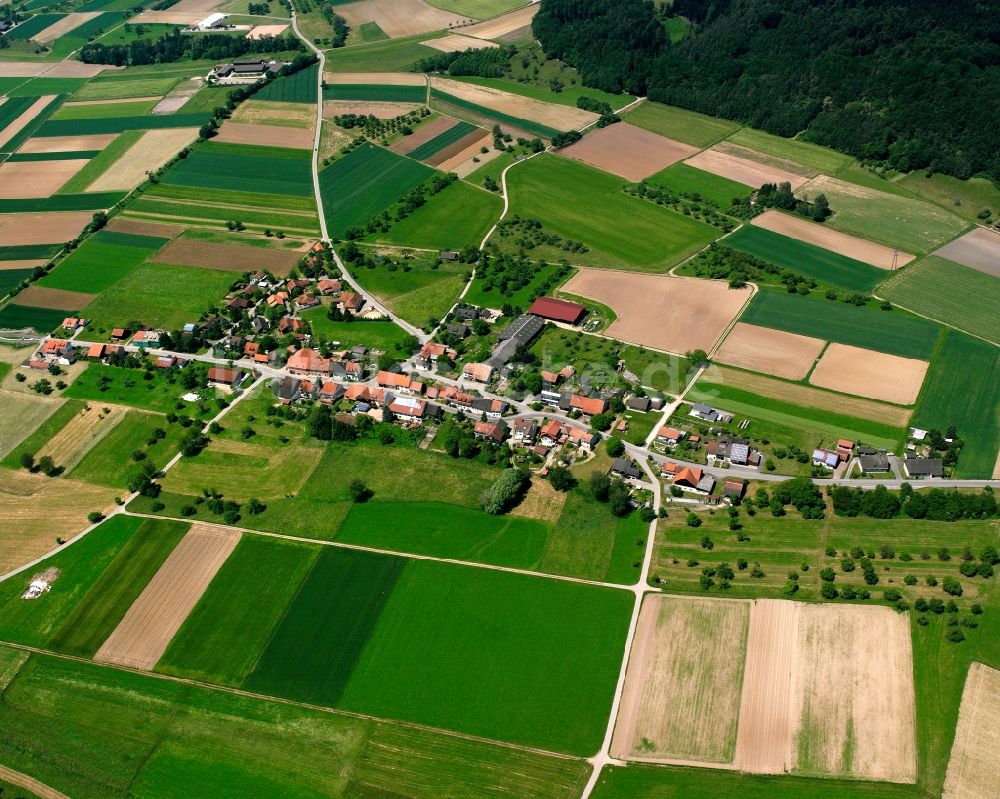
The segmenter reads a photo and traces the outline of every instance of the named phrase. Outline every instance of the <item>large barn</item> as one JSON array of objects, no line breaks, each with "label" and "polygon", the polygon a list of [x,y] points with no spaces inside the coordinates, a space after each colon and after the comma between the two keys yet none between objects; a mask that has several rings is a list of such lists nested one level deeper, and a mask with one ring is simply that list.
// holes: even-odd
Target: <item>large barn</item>
[{"label": "large barn", "polygon": [[550,297],[538,297],[529,308],[528,313],[551,320],[575,325],[579,323],[586,314],[586,308],[581,304]]}]

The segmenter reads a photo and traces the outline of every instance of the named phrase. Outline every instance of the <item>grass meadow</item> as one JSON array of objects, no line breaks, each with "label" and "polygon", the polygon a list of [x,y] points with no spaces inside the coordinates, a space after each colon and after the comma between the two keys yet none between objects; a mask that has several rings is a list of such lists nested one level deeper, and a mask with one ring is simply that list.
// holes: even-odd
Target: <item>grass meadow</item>
[{"label": "grass meadow", "polygon": [[335,49],[326,51],[326,72],[381,72],[406,71],[420,59],[435,55],[438,51],[419,43],[437,36],[424,34],[419,36],[382,41],[362,46]]},{"label": "grass meadow", "polygon": [[829,148],[804,141],[782,137],[751,128],[741,128],[726,139],[731,142],[767,155],[773,156],[797,163],[807,167],[815,173],[833,174],[849,165],[854,159],[850,156]]},{"label": "grass meadow", "polygon": [[12,303],[5,306],[0,311],[0,328],[11,329],[31,328],[42,333],[50,332],[66,318],[67,311],[61,310],[21,305]]},{"label": "grass meadow", "polygon": [[[153,379],[145,380],[143,370],[120,368],[92,362],[63,393],[65,397],[91,401],[95,403],[107,402],[162,413],[176,412],[203,419],[214,415],[219,411],[214,402],[205,401],[194,403],[183,402],[179,397],[188,392],[176,379],[176,373],[163,370],[152,370]],[[103,390],[98,382],[102,377],[108,380]],[[159,424],[166,427],[166,420],[162,419]]]},{"label": "grass meadow", "polygon": [[1000,307],[1000,282],[996,277],[964,266],[937,256],[928,256],[893,275],[879,290],[880,295],[904,307],[970,333],[1000,344],[1000,317],[995,310]]},{"label": "grass meadow", "polygon": [[989,179],[982,177],[974,177],[962,180],[939,172],[929,176],[925,170],[907,174],[896,185],[910,191],[926,200],[933,202],[972,222],[980,222],[978,215],[983,208],[990,208],[995,216],[1000,212],[1000,189]]},{"label": "grass meadow", "polygon": [[255,94],[254,99],[286,102],[315,103],[317,99],[318,83],[317,71],[319,67],[314,65],[289,76],[281,77],[273,81]]},{"label": "grass meadow", "polygon": [[675,107],[653,102],[647,100],[628,113],[626,118],[628,122],[656,133],[694,146],[703,148],[708,147],[729,136],[740,129],[740,124]]},{"label": "grass meadow", "polygon": [[538,291],[538,286],[548,280],[559,267],[551,264],[538,264],[534,275],[528,284],[517,290],[504,294],[491,284],[491,289],[486,288],[486,281],[480,275],[473,279],[464,300],[471,304],[495,308],[499,308],[508,303],[515,307],[528,308]]},{"label": "grass meadow", "polygon": [[745,225],[725,239],[726,246],[748,253],[778,266],[848,291],[868,293],[888,275],[884,270],[808,243],[751,225]]},{"label": "grass meadow", "polygon": [[80,101],[112,100],[145,97],[166,94],[177,84],[180,78],[172,75],[164,76],[148,75],[120,77],[112,75],[107,77],[98,77],[89,81],[73,94],[72,100]]},{"label": "grass meadow", "polygon": [[378,265],[371,269],[350,267],[352,276],[368,291],[374,294],[396,314],[417,325],[424,324],[431,316],[438,320],[449,310],[464,285],[462,274],[467,267],[444,264],[435,267],[436,258],[426,257],[417,257],[405,261],[411,269],[399,268],[391,272],[386,268]]},{"label": "grass meadow", "polygon": [[940,328],[933,322],[897,311],[883,311],[867,307],[858,307],[813,296],[805,297],[780,291],[763,289],[755,296],[741,318],[745,322],[909,358],[930,359],[934,351]]},{"label": "grass meadow", "polygon": [[681,161],[647,178],[648,182],[663,186],[676,193],[700,196],[704,202],[708,203],[724,213],[730,208],[734,198],[741,199],[749,196],[750,190],[744,184],[689,166]]},{"label": "grass meadow", "polygon": [[314,336],[323,341],[338,342],[345,347],[363,344],[373,349],[395,351],[396,344],[401,344],[408,336],[407,332],[390,321],[384,320],[369,320],[346,322],[331,321],[326,317],[327,310],[324,305],[301,313],[301,317],[310,323]]},{"label": "grass meadow", "polygon": [[507,182],[511,200],[511,213],[541,221],[545,229],[566,239],[581,241],[591,249],[589,253],[573,255],[574,259],[591,265],[623,268],[641,271],[660,271],[696,251],[718,237],[719,231],[714,227],[623,193],[621,179],[568,159],[543,154],[514,168],[508,173]]}]

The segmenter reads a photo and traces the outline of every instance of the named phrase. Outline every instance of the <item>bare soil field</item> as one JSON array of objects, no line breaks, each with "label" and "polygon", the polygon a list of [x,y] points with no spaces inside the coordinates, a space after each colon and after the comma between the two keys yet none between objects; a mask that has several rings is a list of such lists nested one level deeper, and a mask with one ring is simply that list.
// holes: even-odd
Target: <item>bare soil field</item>
[{"label": "bare soil field", "polygon": [[57,545],[56,537],[68,538],[88,526],[87,514],[92,511],[107,512],[113,507],[116,489],[97,486],[69,479],[55,479],[21,470],[0,470],[0,504],[5,510],[0,516],[0,574],[46,553]]},{"label": "bare soil field", "polygon": [[32,37],[33,40],[47,45],[52,42],[101,14],[98,10],[94,12],[75,12],[67,14]]},{"label": "bare soil field", "polygon": [[186,231],[185,227],[124,218],[116,215],[107,225],[107,229],[118,232],[169,238],[173,238]]},{"label": "bare soil field", "polygon": [[152,263],[158,263],[215,269],[237,272],[264,270],[278,276],[286,276],[300,259],[301,253],[294,251],[235,244],[228,244],[188,239],[174,239],[148,259]]},{"label": "bare soil field", "polygon": [[[63,400],[34,394],[28,394],[0,389],[0,405],[3,409],[3,415],[0,419],[0,458],[5,457],[17,446],[30,435],[63,404]],[[20,368],[15,366],[5,383],[13,381],[12,375]]]},{"label": "bare soil field", "polygon": [[[491,148],[492,138],[491,134],[486,134],[469,145],[459,152],[436,165],[440,169],[445,172],[454,172],[462,178],[466,177],[481,166],[502,154],[500,151]],[[484,154],[481,151],[484,146],[490,148],[488,153]],[[472,158],[478,158],[478,161],[473,161]]]},{"label": "bare soil field", "polygon": [[[428,165],[440,168],[441,163],[452,160],[456,155],[466,152],[470,147],[477,146],[481,148],[481,143],[484,139],[481,129],[477,129],[468,133],[459,140],[440,150],[424,160]],[[491,143],[493,137],[489,137]]]},{"label": "bare soil field", "polygon": [[34,283],[18,295],[16,304],[44,308],[63,310],[72,312],[80,310],[96,298],[96,294],[47,288]]},{"label": "bare soil field", "polygon": [[823,340],[740,322],[736,324],[715,355],[716,360],[724,364],[793,380],[801,380],[807,375],[827,343]]},{"label": "bare soil field", "polygon": [[266,146],[286,147],[300,149],[311,149],[313,145],[315,136],[313,129],[283,127],[259,124],[247,124],[226,120],[219,131],[216,140],[222,142]]},{"label": "bare soil field", "polygon": [[853,777],[863,779],[910,783],[916,781],[915,706],[910,628],[907,616],[884,606],[803,604],[799,607],[792,714],[797,721],[794,747],[790,753],[794,772]]},{"label": "bare soil field", "polygon": [[401,154],[407,154],[458,124],[458,120],[445,114],[431,121],[418,127],[415,132],[396,141],[388,148]]},{"label": "bare soil field", "polygon": [[359,26],[365,22],[375,22],[389,38],[405,37],[445,29],[464,22],[467,18],[435,8],[420,0],[362,0],[337,6],[337,13],[344,17],[350,27]]},{"label": "bare soil field", "polygon": [[619,176],[631,182],[638,182],[697,152],[698,148],[678,142],[624,122],[620,122],[588,133],[579,141],[557,152],[561,154]]},{"label": "bare soil field", "polygon": [[20,153],[40,154],[64,152],[94,151],[102,150],[110,144],[119,134],[94,134],[74,136],[38,137],[27,139],[19,149]]},{"label": "bare soil field", "polygon": [[91,221],[92,212],[52,212],[50,213],[29,213],[4,215],[0,216],[0,246],[10,246],[32,244],[61,243],[72,239]]},{"label": "bare soil field", "polygon": [[95,191],[129,190],[143,181],[148,172],[153,172],[161,167],[182,149],[192,143],[198,136],[198,128],[170,128],[146,131],[125,153],[88,187],[88,191]]},{"label": "bare soil field", "polygon": [[251,99],[240,104],[231,117],[232,121],[248,124],[256,124],[295,128],[313,128],[315,123],[315,111],[312,105],[304,103],[281,102]]},{"label": "bare soil field", "polygon": [[1000,725],[996,722],[1000,713],[1000,672],[975,661],[970,668],[963,693],[956,734],[951,753],[942,799],[994,799],[1000,792],[1000,773],[997,768],[996,757],[1000,749]]},{"label": "bare soil field", "polygon": [[403,115],[420,108],[422,106],[411,103],[401,103],[381,101],[347,101],[325,100],[323,104],[323,116],[329,119],[343,115],[352,114],[365,116],[369,115],[381,119],[391,119],[397,116]]},{"label": "bare soil field", "polygon": [[384,73],[370,72],[344,72],[338,73],[324,72],[324,81],[329,85],[425,85],[426,81],[422,74],[406,72],[388,72]]},{"label": "bare soil field", "polygon": [[911,405],[916,401],[929,364],[925,361],[901,357],[832,342],[823,355],[809,379],[812,384],[846,393],[903,405]]},{"label": "bare soil field", "polygon": [[606,336],[668,352],[683,353],[695,349],[711,350],[750,297],[749,290],[730,290],[725,282],[667,276],[617,272],[582,267],[560,290],[595,300],[612,308],[617,318],[606,331]]},{"label": "bare soil field", "polygon": [[460,28],[461,34],[483,39],[496,39],[530,24],[539,7],[537,2],[489,20]]},{"label": "bare soil field", "polygon": [[259,25],[254,27],[247,33],[245,38],[252,40],[259,39],[270,36],[278,36],[288,29],[289,24],[269,24],[267,25]]},{"label": "bare soil field", "polygon": [[716,151],[784,171],[792,174],[809,178],[817,176],[819,172],[815,169],[806,166],[793,160],[749,148],[726,139],[713,146]]},{"label": "bare soil field", "polygon": [[106,71],[117,71],[123,69],[124,67],[102,64],[87,64],[79,61],[71,60],[63,60],[56,64],[50,69],[43,74],[47,77],[89,78]]},{"label": "bare soil field", "polygon": [[35,77],[44,73],[50,68],[50,64],[42,62],[31,62],[3,61],[3,71],[5,77]]},{"label": "bare soil field", "polygon": [[933,254],[1000,278],[1000,234],[983,228],[978,228],[947,244]]},{"label": "bare soil field", "polygon": [[41,96],[16,119],[12,121],[4,128],[0,132],[0,149],[21,132],[31,121],[35,119],[48,104],[54,99],[55,95]]},{"label": "bare soil field", "polygon": [[794,742],[795,720],[792,714],[792,702],[798,663],[796,648],[800,603],[777,600],[756,600],[751,609],[734,765],[742,771],[754,773],[784,773],[792,766],[792,747]]},{"label": "bare soil field", "polygon": [[912,414],[912,410],[878,402],[868,399],[837,394],[821,389],[775,379],[759,374],[751,374],[712,364],[704,374],[704,380],[709,383],[729,385],[765,397],[769,397],[808,407],[821,409],[898,427],[906,426]]},{"label": "bare soil field", "polygon": [[94,403],[86,406],[44,445],[36,454],[36,459],[48,455],[57,466],[63,467],[66,473],[70,472],[90,450],[120,423],[128,409],[122,406],[117,406]]},{"label": "bare soil field", "polygon": [[0,165],[0,199],[46,198],[51,196],[88,163],[88,159],[62,159],[49,161],[29,161],[7,162]]},{"label": "bare soil field", "polygon": [[708,763],[729,763],[733,759],[751,603],[747,601],[648,595],[642,607],[628,667],[621,708],[616,724],[611,751],[613,757],[656,762],[701,761]]},{"label": "bare soil field", "polygon": [[471,49],[479,49],[491,47],[499,47],[499,44],[484,39],[458,34],[449,34],[449,35],[435,39],[424,40],[421,44],[443,52],[464,52]]},{"label": "bare soil field", "polygon": [[578,108],[553,104],[491,88],[437,77],[430,77],[431,83],[433,87],[464,100],[513,117],[530,120],[558,130],[566,130],[580,128],[596,120],[598,115]]},{"label": "bare soil field", "polygon": [[685,161],[690,166],[757,188],[766,183],[774,183],[789,182],[794,189],[805,183],[807,178],[778,168],[735,156],[712,148],[701,152]]},{"label": "bare soil field", "polygon": [[[914,260],[915,256],[838,231],[796,216],[772,209],[753,219],[751,224],[840,254],[882,269],[891,269],[895,258],[897,266],[902,266]],[[1000,260],[997,269],[1000,276]],[[996,237],[1000,243],[1000,236]]]},{"label": "bare soil field", "polygon": [[0,271],[28,269],[43,265],[47,262],[45,260],[31,259],[13,260],[0,261]]},{"label": "bare soil field", "polygon": [[116,628],[95,655],[95,660],[145,670],[151,670],[240,539],[240,532],[219,527],[195,524],[181,540],[126,613]]},{"label": "bare soil field", "polygon": [[159,24],[182,25],[194,25],[208,15],[198,11],[187,11],[179,10],[176,4],[171,10],[160,11],[148,10],[142,12],[130,21],[135,24]]}]

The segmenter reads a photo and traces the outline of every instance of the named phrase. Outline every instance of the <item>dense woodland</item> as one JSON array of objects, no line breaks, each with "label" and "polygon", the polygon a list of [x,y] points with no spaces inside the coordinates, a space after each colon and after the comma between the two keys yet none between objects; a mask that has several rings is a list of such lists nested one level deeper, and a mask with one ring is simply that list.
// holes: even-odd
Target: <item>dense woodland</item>
[{"label": "dense woodland", "polygon": [[671,10],[692,20],[691,35],[672,45],[665,33],[663,15],[649,0],[543,0],[532,29],[547,53],[577,67],[585,84],[605,90],[644,94],[652,99],[735,120],[784,136],[795,135],[903,171],[926,167],[962,178],[981,173],[1000,181],[1000,150],[995,143],[1000,120],[1000,15],[995,4],[963,0],[677,0]]}]

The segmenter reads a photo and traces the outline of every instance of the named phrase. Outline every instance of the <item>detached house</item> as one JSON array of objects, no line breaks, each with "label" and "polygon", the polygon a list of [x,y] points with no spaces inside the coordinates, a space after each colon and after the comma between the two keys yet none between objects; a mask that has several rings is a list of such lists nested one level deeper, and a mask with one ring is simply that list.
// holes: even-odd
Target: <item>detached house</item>
[{"label": "detached house", "polygon": [[498,444],[503,442],[507,436],[508,432],[508,428],[505,422],[501,421],[480,421],[475,424],[474,429],[474,434],[476,438],[488,440]]},{"label": "detached house", "polygon": [[316,351],[310,348],[302,348],[291,355],[286,364],[287,369],[293,374],[300,375],[331,375],[332,359],[320,357]]}]

